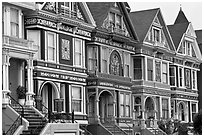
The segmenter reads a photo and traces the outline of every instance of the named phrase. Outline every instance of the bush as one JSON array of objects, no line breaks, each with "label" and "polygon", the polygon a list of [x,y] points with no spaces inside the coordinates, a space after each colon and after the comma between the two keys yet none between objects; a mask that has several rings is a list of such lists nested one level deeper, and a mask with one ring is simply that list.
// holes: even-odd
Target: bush
[{"label": "bush", "polygon": [[23,86],[18,86],[17,90],[16,90],[18,97],[18,99],[25,99],[26,93],[26,88]]}]

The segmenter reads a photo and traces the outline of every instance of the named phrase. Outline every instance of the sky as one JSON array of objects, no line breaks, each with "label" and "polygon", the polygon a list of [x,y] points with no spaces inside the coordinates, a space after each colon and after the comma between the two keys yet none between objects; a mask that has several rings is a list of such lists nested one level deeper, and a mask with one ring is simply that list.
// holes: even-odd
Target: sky
[{"label": "sky", "polygon": [[154,0],[155,2],[152,2],[153,0],[151,0],[143,2],[145,0],[141,1],[135,0],[133,1],[127,1],[131,9],[131,12],[136,11],[145,10],[147,9],[160,8],[164,19],[167,26],[173,24],[176,18],[181,7],[189,22],[191,22],[195,31],[196,30],[202,29],[202,2],[200,1],[195,0],[193,1],[179,0],[171,2],[173,1],[162,1]]}]

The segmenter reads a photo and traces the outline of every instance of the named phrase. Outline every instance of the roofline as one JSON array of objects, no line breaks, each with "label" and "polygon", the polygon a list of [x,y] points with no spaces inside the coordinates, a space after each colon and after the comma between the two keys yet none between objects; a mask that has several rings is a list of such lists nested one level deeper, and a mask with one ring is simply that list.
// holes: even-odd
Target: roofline
[{"label": "roofline", "polygon": [[129,27],[130,25],[130,30],[132,33],[134,38],[138,41],[139,41],[139,37],[138,37],[133,25],[128,13],[127,12],[127,11],[123,2],[119,2],[120,4],[118,5],[121,5],[122,10],[123,10],[125,15],[127,18],[128,23],[130,23],[130,24]]},{"label": "roofline", "polygon": [[[160,8],[156,8],[155,7],[155,11],[157,9],[157,13],[155,15],[153,20],[152,21],[152,22],[149,27],[147,32],[148,32],[150,31],[152,24],[153,26],[153,21],[154,21],[157,15]],[[146,33],[145,38],[144,36],[143,43],[146,37],[147,37],[148,33]],[[149,10],[144,10],[147,11]]]}]

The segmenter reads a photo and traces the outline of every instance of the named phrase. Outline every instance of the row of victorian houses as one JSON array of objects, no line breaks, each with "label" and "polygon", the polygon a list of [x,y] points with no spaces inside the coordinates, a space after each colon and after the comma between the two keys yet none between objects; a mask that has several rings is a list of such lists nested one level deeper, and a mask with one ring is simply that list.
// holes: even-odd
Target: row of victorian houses
[{"label": "row of victorian houses", "polygon": [[36,127],[25,113],[20,127],[11,128],[20,114],[19,113],[16,101],[18,98],[16,89],[20,86],[27,87],[26,100],[23,105],[25,110],[30,111],[34,110],[41,118],[49,112],[74,115],[74,123],[65,122],[63,126],[55,126],[61,123],[49,123],[41,127],[39,134],[73,133],[64,128],[66,124],[73,125],[79,125],[79,131],[85,131],[91,134],[135,134],[135,132],[153,134],[152,129],[156,132],[161,132],[157,124],[158,120],[171,118],[179,120],[186,123],[192,123],[194,114],[199,111],[198,104],[198,88],[197,81],[199,68],[201,61],[201,53],[196,40],[196,35],[191,22],[188,21],[181,8],[173,25],[166,25],[160,9],[152,9],[141,11],[132,12],[127,2],[32,2],[3,2],[2,7],[2,132],[16,134],[32,134],[32,126]]}]

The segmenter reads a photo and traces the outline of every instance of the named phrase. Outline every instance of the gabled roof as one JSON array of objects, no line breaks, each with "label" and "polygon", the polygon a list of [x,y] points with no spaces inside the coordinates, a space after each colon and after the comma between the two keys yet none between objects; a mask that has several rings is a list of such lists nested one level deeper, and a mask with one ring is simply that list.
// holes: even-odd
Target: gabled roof
[{"label": "gabled roof", "polygon": [[189,22],[181,8],[180,9],[180,10],[176,19],[174,23],[175,24],[185,23],[189,23]]},{"label": "gabled roof", "polygon": [[[102,25],[104,21],[108,15],[112,7],[114,7],[115,2],[87,2],[88,7],[96,23],[98,29],[99,28],[102,26]],[[129,24],[125,26],[129,28],[127,28],[130,33],[131,31],[131,33],[135,40],[138,40],[138,36],[137,35],[133,29],[133,26],[128,13],[128,9],[126,8],[130,8],[129,7],[128,3],[120,2],[118,2],[118,6],[121,11],[122,14],[123,12],[123,18],[125,23]]]},{"label": "gabled roof", "polygon": [[185,33],[189,25],[189,23],[182,23],[178,24],[170,25],[167,26],[171,36],[174,44],[176,48],[177,49],[182,38],[184,33]]},{"label": "gabled roof", "polygon": [[138,37],[139,37],[139,41],[143,41],[144,40],[147,33],[157,13],[159,9],[160,8],[155,8],[157,9],[151,9],[147,10],[139,11],[132,12],[129,14],[132,21],[133,25]]},{"label": "gabled roof", "polygon": [[197,41],[199,48],[202,54],[202,30],[195,30],[196,35],[197,37]]},{"label": "gabled roof", "polygon": [[87,4],[93,17],[95,21],[97,26],[102,26],[102,24],[106,17],[110,9],[114,4],[114,2],[87,2]]}]

